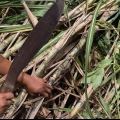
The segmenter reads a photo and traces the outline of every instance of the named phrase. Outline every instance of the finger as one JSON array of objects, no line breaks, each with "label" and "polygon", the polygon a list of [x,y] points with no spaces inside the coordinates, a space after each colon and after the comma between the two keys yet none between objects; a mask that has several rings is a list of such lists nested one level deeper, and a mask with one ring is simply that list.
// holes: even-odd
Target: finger
[{"label": "finger", "polygon": [[10,92],[8,92],[4,94],[7,100],[8,99],[9,100],[14,98],[14,94]]},{"label": "finger", "polygon": [[8,106],[12,105],[13,102],[11,100],[7,100],[6,102],[6,106],[10,107]]},{"label": "finger", "polygon": [[41,90],[40,88],[38,93],[45,97],[48,97],[48,93],[45,91],[45,88]]},{"label": "finger", "polygon": [[45,90],[49,95],[51,93],[51,89],[47,88],[45,88]]},{"label": "finger", "polygon": [[47,82],[48,81],[43,79],[43,80],[46,84]]},{"label": "finger", "polygon": [[53,87],[51,85],[47,84],[46,83],[46,87],[52,90],[53,90]]},{"label": "finger", "polygon": [[0,111],[1,114],[4,114],[9,107],[5,106],[6,107],[2,107]]},{"label": "finger", "polygon": [[44,97],[48,97],[49,96],[47,92],[44,92],[40,94],[44,96]]},{"label": "finger", "polygon": [[30,92],[28,93],[32,96],[33,96],[36,95]]},{"label": "finger", "polygon": [[12,103],[12,101],[11,100],[7,100],[2,103],[2,108],[6,108],[7,107],[8,108]]}]

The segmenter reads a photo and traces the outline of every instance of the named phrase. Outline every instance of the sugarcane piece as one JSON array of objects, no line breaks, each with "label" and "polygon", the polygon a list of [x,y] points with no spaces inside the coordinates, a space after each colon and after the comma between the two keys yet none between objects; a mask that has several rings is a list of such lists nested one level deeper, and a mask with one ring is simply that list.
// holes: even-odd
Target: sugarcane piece
[{"label": "sugarcane piece", "polygon": [[10,43],[14,37],[16,35],[14,34],[10,36],[6,39],[0,44],[0,51],[1,51],[7,47]]},{"label": "sugarcane piece", "polygon": [[[78,101],[78,103],[75,107],[71,113],[69,117],[71,118],[75,116],[82,106],[78,104],[80,103]],[[107,17],[105,18],[105,16],[102,16],[101,20],[103,19],[109,19]],[[78,108],[78,106],[79,106],[79,107]]]},{"label": "sugarcane piece", "polygon": [[[109,19],[113,14],[114,16],[114,12],[115,13],[120,9],[116,7],[115,9],[111,9],[110,7],[115,7],[114,3],[115,3],[119,2],[117,1],[111,0],[113,1],[109,1],[107,4],[103,5],[104,6],[100,8],[103,8],[99,11],[101,12],[101,10],[103,14],[104,13],[102,17],[103,19],[103,16],[106,18],[101,20],[103,20],[110,23],[111,22],[113,22],[111,21],[115,19],[113,18]],[[89,15],[87,16],[89,17],[86,17],[87,19],[86,18],[86,23],[87,21],[88,20],[90,21],[88,22],[89,23],[84,24],[85,25],[83,26],[88,25],[88,27],[92,17],[92,13]],[[32,62],[31,61],[31,65],[30,63],[26,68],[28,68],[24,71],[26,71],[30,70],[33,66],[33,65],[37,63]],[[72,16],[71,20],[76,18],[79,17],[80,13],[79,12],[79,6],[78,9],[76,13],[75,13],[76,15],[73,15],[73,18]],[[78,32],[77,36],[78,34],[80,33],[80,34],[83,34],[81,33],[80,32],[82,31],[79,32],[80,28],[81,30],[81,26],[79,26],[83,24],[81,23],[80,24],[75,31],[75,33]],[[39,59],[39,60],[39,62],[38,63],[42,61],[41,60],[43,59],[39,58],[41,59],[38,58],[38,56],[41,57],[39,55],[36,57],[37,59],[32,60],[34,61],[38,61],[36,60]],[[96,30],[100,31],[98,30],[100,30],[98,26],[96,26]],[[65,74],[59,74],[59,73],[58,71],[58,75],[62,76]],[[93,8],[95,6],[97,2],[97,0],[95,4],[94,5],[93,3]],[[74,58],[75,57],[71,57],[71,62]],[[111,54],[110,53],[109,57],[112,55],[112,51]],[[112,30],[118,30],[116,28]],[[111,28],[110,28],[109,31],[113,29]],[[81,109],[82,107],[84,105],[81,105]],[[110,105],[113,106],[111,108],[113,108],[115,106],[113,105],[114,106]],[[97,113],[95,110],[95,115]],[[57,62],[59,59],[56,60],[56,61]],[[105,9],[108,8],[109,7],[109,9]],[[91,18],[89,16],[90,16],[91,14],[91,16]],[[108,18],[109,20],[110,21],[107,20]],[[59,63],[58,61],[57,65]],[[49,65],[50,64],[46,65],[49,66]],[[79,16],[75,16],[77,15],[78,15]],[[84,18],[83,15],[82,17]],[[85,39],[84,42],[85,44]],[[46,53],[45,56],[47,55]],[[59,76],[58,79],[60,78]],[[110,12],[110,16],[109,14]],[[90,19],[88,19],[88,18],[90,18]],[[112,48],[114,48],[113,46]],[[111,110],[113,109],[109,109]],[[87,34],[87,31],[86,32]],[[42,106],[42,103],[41,104]],[[93,111],[94,113],[94,110]],[[27,117],[28,119],[28,116]]]},{"label": "sugarcane piece", "polygon": [[[45,51],[40,54],[40,50],[39,53],[36,53],[39,55],[27,65],[29,66],[26,66],[26,69],[25,67],[23,71],[25,72],[32,68],[34,65],[35,64],[39,63],[43,58],[44,60],[44,56],[45,56],[50,52],[51,48],[51,47],[47,49],[45,50],[47,51]],[[51,39],[51,43],[49,43],[50,47],[52,43],[53,45],[55,41],[59,39],[58,38],[62,35],[60,33],[60,35],[53,39],[53,43]],[[10,114],[12,114],[15,112],[11,110],[13,113]],[[62,33],[64,33],[63,31]],[[21,92],[20,94],[22,94]],[[47,47],[47,46],[46,45],[46,47]],[[18,95],[18,97],[19,97],[19,96]],[[18,100],[19,100],[19,99],[18,98]],[[12,110],[12,107],[11,108]]]},{"label": "sugarcane piece", "polygon": [[29,9],[24,0],[21,0],[22,4],[23,4],[28,15],[34,27],[35,27],[38,22],[37,18],[35,17]]},{"label": "sugarcane piece", "polygon": [[[78,18],[78,21],[77,19],[73,26],[69,29],[68,30],[64,35],[58,42],[45,59],[43,63],[41,63],[41,64],[36,71],[36,75],[40,76],[41,77],[45,76],[44,75],[44,71],[49,63],[53,61],[52,60],[58,51],[60,51],[67,43],[73,35],[79,31],[87,24],[92,20],[92,15],[88,15],[88,16],[84,18],[84,14],[82,17]],[[99,14],[103,13],[103,10],[101,13],[101,10]]]},{"label": "sugarcane piece", "polygon": [[[69,65],[68,63],[69,63],[69,60],[68,61],[65,61],[65,63],[63,63],[64,64],[60,69],[60,70],[56,70],[55,74],[53,74],[53,77],[50,77],[49,81],[50,80],[50,84],[52,84],[54,80],[57,79],[57,77],[59,77],[61,75],[61,73],[64,73],[64,71],[62,71],[62,68],[65,68],[63,67],[64,65]],[[74,48],[74,50],[71,52],[71,54],[68,55],[67,57],[70,56],[74,57],[74,55],[76,55],[80,49],[81,48],[84,46],[85,43],[86,37],[84,39],[82,39],[77,47]],[[36,104],[39,104],[39,102],[37,102]],[[83,44],[81,45],[81,43]],[[37,105],[34,105],[37,106]],[[40,102],[40,103],[42,103]],[[82,46],[82,47],[81,46]],[[74,51],[74,52],[73,52]],[[66,71],[66,70],[65,70]],[[61,72],[60,72],[61,71]],[[32,115],[31,115],[32,116]]]},{"label": "sugarcane piece", "polygon": [[45,60],[44,60],[42,64],[41,62],[41,64],[36,71],[35,75],[36,74],[38,76],[42,77],[44,75],[44,71],[47,66],[51,61],[57,53],[59,51],[65,46],[66,46],[67,42],[68,42],[69,38],[71,35],[72,34],[73,35],[76,28],[80,23],[82,19],[80,17],[75,23],[72,28],[71,28],[66,31],[66,35],[65,33],[62,37],[57,43],[48,55],[49,56],[46,56]]},{"label": "sugarcane piece", "polygon": [[[85,13],[86,6],[86,2],[87,1],[83,2],[79,5],[73,9],[73,10],[68,13],[68,18],[71,19],[75,16],[76,16],[82,12],[84,11]],[[89,0],[88,2],[88,6],[92,5],[91,4],[95,2],[95,0]],[[66,16],[65,15],[61,17],[60,21],[66,21]]]},{"label": "sugarcane piece", "polygon": [[[13,39],[10,44],[7,48],[6,51],[9,50],[9,49],[15,41],[20,34],[20,32],[18,32]],[[29,19],[26,19],[23,24],[23,25],[27,24],[28,20]]]},{"label": "sugarcane piece", "polygon": [[24,39],[18,43],[17,43],[11,48],[3,54],[1,55],[6,58],[7,58],[12,54],[18,50],[20,49],[24,42],[25,42],[26,38]]},{"label": "sugarcane piece", "polygon": [[[50,85],[52,85],[54,81],[60,77],[61,77],[67,72],[71,65],[72,60],[71,62],[72,59],[70,58],[73,57],[77,54],[79,50],[81,50],[83,46],[85,43],[85,39],[84,38],[80,41],[82,42],[78,42],[81,44],[77,45],[78,46],[74,48],[72,52],[69,52],[71,53],[67,55],[65,60],[64,60],[62,64],[60,64],[58,68],[56,70],[50,77],[48,81]],[[37,101],[34,105],[33,111],[31,111],[31,113],[28,118],[31,119],[33,119],[38,111],[41,105],[43,100],[44,100],[44,97],[41,101]],[[37,109],[36,107],[37,105]]]}]

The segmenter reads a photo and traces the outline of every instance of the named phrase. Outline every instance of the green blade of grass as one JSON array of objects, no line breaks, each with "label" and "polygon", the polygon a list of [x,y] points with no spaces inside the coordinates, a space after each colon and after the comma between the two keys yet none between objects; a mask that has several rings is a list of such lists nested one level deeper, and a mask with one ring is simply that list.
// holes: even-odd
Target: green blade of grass
[{"label": "green blade of grass", "polygon": [[104,108],[107,112],[112,119],[112,114],[109,108],[109,107],[102,97],[101,96],[99,91],[99,94],[100,100]]},{"label": "green blade of grass", "polygon": [[88,99],[87,90],[87,78],[88,64],[89,55],[90,53],[93,41],[93,37],[95,30],[95,26],[96,20],[98,13],[98,11],[100,7],[101,6],[103,1],[101,0],[100,0],[94,12],[92,21],[90,27],[88,31],[88,34],[86,46],[86,50],[85,65],[85,89],[86,103],[86,109],[87,109],[89,114],[92,119],[94,118],[91,112],[89,103]]},{"label": "green blade of grass", "polygon": [[[9,26],[1,28],[0,29],[0,33],[9,33],[7,32],[12,33],[16,32],[14,33],[18,32],[22,31],[20,32],[25,31],[31,31],[33,28],[31,24],[26,24],[28,25],[23,25]],[[1,27],[1,26],[0,25],[0,27]]]}]

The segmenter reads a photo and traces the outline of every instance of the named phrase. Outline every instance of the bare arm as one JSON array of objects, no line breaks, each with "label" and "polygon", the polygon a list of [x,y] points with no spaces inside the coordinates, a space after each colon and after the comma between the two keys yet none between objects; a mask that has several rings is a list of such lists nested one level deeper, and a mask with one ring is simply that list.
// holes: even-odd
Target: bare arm
[{"label": "bare arm", "polygon": [[[23,72],[22,71],[18,77],[17,81],[26,86],[26,87],[28,91],[31,95],[34,94],[38,93],[39,94],[44,95],[42,96],[48,97],[48,94],[51,93],[52,88],[51,86],[47,84],[47,81],[41,78],[39,78],[35,76],[31,76]],[[5,58],[1,56],[0,57],[0,74],[3,75],[7,74],[9,70],[11,63],[10,61]]]},{"label": "bare arm", "polygon": [[[0,55],[0,74],[2,75],[6,75],[8,73],[11,63],[9,60]],[[23,78],[25,73],[21,73],[18,78],[18,81],[21,82],[22,82],[22,76]]]},{"label": "bare arm", "polygon": [[[31,76],[23,72],[21,72],[17,80],[19,82],[23,84],[31,95],[38,94],[40,94],[44,96],[44,97],[48,97],[51,92],[52,88],[51,86],[47,84],[47,81],[41,78],[39,78],[35,76]],[[12,103],[11,99],[15,98],[14,97],[14,94],[10,92],[6,92],[8,93],[0,93],[0,114],[3,114],[9,107]],[[11,63],[10,61],[0,55],[0,74],[2,75],[6,75],[8,73]]]}]

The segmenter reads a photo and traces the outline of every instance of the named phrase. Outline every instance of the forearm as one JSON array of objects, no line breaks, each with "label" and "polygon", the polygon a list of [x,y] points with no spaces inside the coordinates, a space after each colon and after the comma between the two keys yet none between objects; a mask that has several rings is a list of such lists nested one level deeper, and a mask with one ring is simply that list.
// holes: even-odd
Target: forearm
[{"label": "forearm", "polygon": [[3,75],[7,74],[10,67],[11,63],[10,61],[1,56],[0,57],[0,74]]},{"label": "forearm", "polygon": [[[52,88],[47,82],[47,81],[41,78],[35,76],[31,76],[23,72],[21,72],[17,79],[17,81],[24,85],[30,94],[33,95],[37,93],[38,94],[40,94],[44,96],[44,97],[48,97],[48,96],[51,92]],[[11,65],[11,62],[5,58],[1,56],[0,57],[0,74],[3,75],[7,74]],[[14,74],[16,74],[15,72]]]},{"label": "forearm", "polygon": [[[8,73],[11,63],[10,61],[0,55],[0,74],[2,75],[6,75]],[[28,75],[25,73],[21,72],[19,76],[18,77],[17,81],[23,84],[27,81],[24,81],[24,78]]]}]

